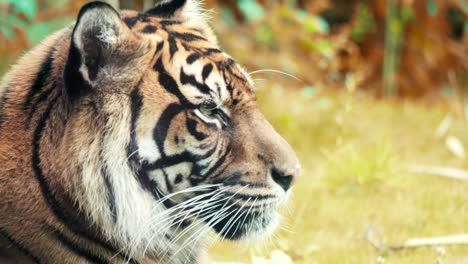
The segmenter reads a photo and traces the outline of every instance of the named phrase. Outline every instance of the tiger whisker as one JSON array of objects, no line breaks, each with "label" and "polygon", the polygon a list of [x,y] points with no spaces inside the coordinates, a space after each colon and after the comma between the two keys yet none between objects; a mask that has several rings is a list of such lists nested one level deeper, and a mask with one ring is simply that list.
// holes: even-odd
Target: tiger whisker
[{"label": "tiger whisker", "polygon": [[129,153],[129,156],[127,157],[127,161],[134,155],[138,153],[138,150],[133,151],[130,155]]},{"label": "tiger whisker", "polygon": [[214,184],[210,185],[203,185],[189,188],[172,193],[168,195],[165,195],[165,197],[159,201],[157,202],[160,202],[156,205],[161,205],[162,203],[170,198],[179,194],[186,193],[190,193],[196,191],[202,191],[202,190],[220,186],[223,184]]},{"label": "tiger whisker", "polygon": [[283,225],[280,225],[279,228],[287,232],[288,233],[293,234],[297,234],[297,232],[292,230],[289,228]]},{"label": "tiger whisker", "polygon": [[275,73],[284,75],[292,78],[300,82],[304,82],[304,81],[297,77],[289,73],[283,71],[272,69],[261,69],[249,73],[249,75],[252,75],[258,73]]}]

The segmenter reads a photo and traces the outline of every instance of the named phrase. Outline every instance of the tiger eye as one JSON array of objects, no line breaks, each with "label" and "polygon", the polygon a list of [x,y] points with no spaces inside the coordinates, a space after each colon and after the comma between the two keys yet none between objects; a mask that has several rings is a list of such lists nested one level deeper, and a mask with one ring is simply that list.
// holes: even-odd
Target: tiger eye
[{"label": "tiger eye", "polygon": [[219,108],[218,105],[213,102],[208,102],[210,103],[204,103],[200,105],[199,110],[203,113],[207,115],[209,115],[213,114],[214,111]]}]

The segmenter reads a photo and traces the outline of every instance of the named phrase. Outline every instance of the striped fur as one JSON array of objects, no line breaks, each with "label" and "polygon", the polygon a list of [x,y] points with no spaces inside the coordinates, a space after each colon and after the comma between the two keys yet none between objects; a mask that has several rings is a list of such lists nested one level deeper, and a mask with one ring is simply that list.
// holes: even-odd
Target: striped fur
[{"label": "striped fur", "polygon": [[36,263],[201,263],[204,257],[206,240],[211,234],[230,239],[250,239],[269,234],[278,223],[277,207],[286,199],[291,182],[298,172],[298,161],[292,149],[273,129],[258,110],[251,81],[242,68],[219,48],[197,1],[165,0],[146,13],[127,11],[119,13],[106,4],[94,2],[83,7],[75,24],[55,33],[22,57],[6,76],[0,88],[0,199],[0,259]]}]

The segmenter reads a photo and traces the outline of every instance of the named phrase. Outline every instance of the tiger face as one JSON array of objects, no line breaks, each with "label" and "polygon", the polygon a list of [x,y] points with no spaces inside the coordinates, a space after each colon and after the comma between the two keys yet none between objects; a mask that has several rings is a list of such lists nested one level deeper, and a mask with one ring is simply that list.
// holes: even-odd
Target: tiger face
[{"label": "tiger face", "polygon": [[[49,70],[62,76],[52,83],[57,90],[50,93],[55,96],[40,121],[37,147],[45,150],[37,150],[35,159],[40,166],[36,171],[44,175],[58,175],[57,185],[68,192],[65,197],[73,197],[74,201],[107,240],[119,245],[129,256],[143,256],[149,252],[162,258],[166,255],[174,255],[189,244],[194,245],[212,229],[222,238],[235,239],[257,238],[271,232],[278,223],[277,207],[286,200],[292,183],[299,173],[298,159],[290,146],[272,127],[259,110],[248,74],[231,58],[219,49],[215,36],[206,24],[204,16],[197,1],[163,1],[145,13],[126,11],[119,13],[107,4],[96,2],[84,5],[72,30],[66,29],[51,39],[53,66]],[[52,125],[44,124],[49,119],[66,121]],[[46,137],[48,132],[57,134]]]}]

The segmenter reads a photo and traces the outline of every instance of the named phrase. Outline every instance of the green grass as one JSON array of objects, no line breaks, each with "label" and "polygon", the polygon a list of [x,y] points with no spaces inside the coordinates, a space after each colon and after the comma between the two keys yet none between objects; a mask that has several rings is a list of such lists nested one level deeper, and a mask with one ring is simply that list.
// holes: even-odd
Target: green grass
[{"label": "green grass", "polygon": [[[336,93],[305,96],[303,92],[292,88],[285,90],[273,84],[273,88],[263,88],[257,93],[262,110],[275,127],[293,146],[299,155],[303,168],[302,176],[294,188],[289,210],[285,210],[285,225],[289,231],[279,230],[271,242],[255,245],[247,245],[225,242],[216,244],[211,251],[211,259],[217,261],[234,261],[251,264],[252,256],[268,256],[272,250],[279,249],[291,256],[295,263],[377,263],[377,257],[382,256],[386,263],[435,263],[438,258],[444,263],[468,263],[468,246],[445,247],[446,254],[441,257],[434,247],[399,251],[377,250],[365,239],[369,231],[384,246],[400,245],[408,238],[450,235],[468,232],[468,182],[427,175],[409,173],[407,167],[414,164],[435,165],[468,168],[468,160],[455,157],[445,145],[445,136],[455,136],[467,147],[468,141],[467,124],[457,111],[456,103],[412,102],[389,100],[377,100],[358,94],[353,95]],[[435,133],[441,121],[449,113],[454,121],[445,135],[440,138]]]}]

